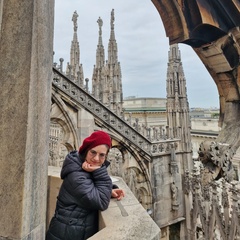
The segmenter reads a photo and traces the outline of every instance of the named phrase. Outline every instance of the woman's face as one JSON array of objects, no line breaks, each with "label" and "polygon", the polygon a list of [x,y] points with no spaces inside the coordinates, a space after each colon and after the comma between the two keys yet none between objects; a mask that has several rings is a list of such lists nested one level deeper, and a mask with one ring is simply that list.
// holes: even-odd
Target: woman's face
[{"label": "woman's face", "polygon": [[101,166],[104,162],[106,159],[106,158],[108,151],[108,147],[105,145],[99,145],[93,148],[88,151],[85,159],[87,162],[88,163],[94,166]]}]

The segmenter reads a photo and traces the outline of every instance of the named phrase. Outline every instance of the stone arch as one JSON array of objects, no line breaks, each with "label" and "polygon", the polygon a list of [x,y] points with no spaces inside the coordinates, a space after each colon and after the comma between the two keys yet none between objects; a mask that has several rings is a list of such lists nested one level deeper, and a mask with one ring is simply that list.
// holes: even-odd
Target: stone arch
[{"label": "stone arch", "polygon": [[68,151],[69,145],[68,147],[64,144],[64,140],[65,132],[63,127],[61,123],[62,121],[58,119],[51,119],[50,125],[49,136],[49,159],[48,164],[51,166],[58,166],[58,167],[62,166],[62,165],[64,158]]},{"label": "stone arch", "polygon": [[140,203],[142,204],[145,209],[152,209],[152,204],[153,198],[152,189],[149,171],[149,164],[147,156],[143,157],[139,154],[140,151],[134,148],[124,140],[124,141],[120,140],[117,136],[112,133],[110,133],[112,140],[113,146],[109,154],[109,158],[110,162],[114,165],[112,170],[110,166],[110,174],[121,177],[126,183]]},{"label": "stone arch", "polygon": [[123,178],[126,183],[133,193],[138,200],[146,210],[152,208],[152,198],[151,191],[149,191],[145,176],[143,174],[138,167],[130,166],[124,169],[124,174]]},{"label": "stone arch", "polygon": [[149,196],[149,193],[145,187],[140,187],[138,190],[138,197],[139,195],[138,199],[140,203],[141,203],[144,208],[150,210],[148,209],[152,209],[148,207],[151,206],[151,199],[150,197],[152,196]]},{"label": "stone arch", "polygon": [[75,149],[78,144],[78,139],[75,125],[73,121],[70,117],[68,113],[67,106],[57,94],[53,93],[52,96],[51,114],[50,119],[50,128],[49,135],[50,139],[49,148],[49,165],[56,166],[62,166],[63,161],[67,153]]},{"label": "stone arch", "polygon": [[111,163],[109,169],[108,169],[110,174],[114,176],[116,176],[123,177],[122,172],[124,159],[122,153],[118,148],[114,147],[110,150],[110,151],[108,155],[108,159],[110,162]]},{"label": "stone arch", "polygon": [[240,110],[239,105],[240,98],[239,89],[239,82],[240,75],[238,74],[240,66],[239,63],[239,54],[240,50],[239,39],[239,8],[233,0],[227,2],[222,0],[216,1],[175,1],[171,0],[167,1],[153,0],[152,1],[160,15],[170,44],[179,43],[183,43],[189,45],[197,54],[216,84],[219,95],[220,110],[219,125],[222,129],[218,139],[219,142],[227,142],[234,145],[239,145],[239,140],[233,141],[228,133],[233,131],[239,129],[238,122],[239,114]]}]

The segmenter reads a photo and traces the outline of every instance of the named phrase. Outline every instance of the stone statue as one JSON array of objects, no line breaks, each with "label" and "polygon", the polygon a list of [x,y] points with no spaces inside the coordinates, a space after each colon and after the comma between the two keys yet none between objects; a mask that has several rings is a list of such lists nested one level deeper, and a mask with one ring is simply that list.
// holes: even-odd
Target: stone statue
[{"label": "stone statue", "polygon": [[172,203],[172,209],[174,210],[178,210],[179,203],[178,202],[178,188],[176,186],[175,182],[172,182],[171,185]]},{"label": "stone statue", "polygon": [[103,22],[101,18],[99,17],[97,21],[97,22],[99,26],[100,29],[103,25]]},{"label": "stone statue", "polygon": [[101,18],[99,17],[97,21],[97,22],[99,26],[99,35],[102,35],[102,29],[101,29],[103,25],[103,22]]},{"label": "stone statue", "polygon": [[114,9],[112,9],[111,14],[111,28],[114,28],[114,20],[115,22],[114,13]]},{"label": "stone statue", "polygon": [[74,11],[72,18],[72,19],[74,26],[74,31],[76,32],[78,27],[77,23],[77,19],[79,15],[78,15],[76,11]]}]

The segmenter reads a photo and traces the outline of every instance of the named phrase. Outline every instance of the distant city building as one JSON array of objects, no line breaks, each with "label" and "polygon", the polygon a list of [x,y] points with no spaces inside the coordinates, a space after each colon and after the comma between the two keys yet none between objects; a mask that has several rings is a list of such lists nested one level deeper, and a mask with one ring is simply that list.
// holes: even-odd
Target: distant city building
[{"label": "distant city building", "polygon": [[145,98],[129,97],[124,99],[123,104],[124,119],[132,126],[140,131],[143,135],[147,135],[147,132],[149,132],[150,136],[154,134],[153,133],[154,129],[165,129],[167,123],[166,102],[166,98]]},{"label": "distant city building", "polygon": [[[167,113],[166,108],[167,98],[154,98],[130,96],[124,99],[123,104],[124,119],[132,126],[144,135],[148,137],[147,130],[145,129],[149,129],[151,139],[153,138],[154,130],[157,129],[162,129],[165,133],[167,124]],[[190,117],[191,127],[190,134],[191,132],[191,139],[193,155],[194,160],[198,158],[198,153],[201,142],[208,140],[212,141],[216,140],[218,134],[221,129],[218,124],[219,109],[209,109],[203,108],[199,109],[192,108],[189,113]]]},{"label": "distant city building", "polygon": [[191,109],[190,113],[191,121],[191,132],[192,142],[193,154],[193,158],[196,159],[198,158],[198,153],[200,145],[202,142],[207,140],[210,141],[215,141],[221,129],[219,126],[219,109]]}]

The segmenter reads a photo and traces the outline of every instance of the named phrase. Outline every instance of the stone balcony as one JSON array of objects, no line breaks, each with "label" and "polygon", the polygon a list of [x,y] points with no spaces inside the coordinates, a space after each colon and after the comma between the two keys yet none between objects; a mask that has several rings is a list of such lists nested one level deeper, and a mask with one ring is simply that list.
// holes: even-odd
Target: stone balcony
[{"label": "stone balcony", "polygon": [[[113,182],[125,191],[126,195],[125,198],[118,202],[116,199],[111,199],[109,207],[107,210],[99,212],[99,227],[100,231],[88,240],[106,240],[104,239],[112,240],[159,240],[161,236],[161,232],[159,227],[157,225],[152,219],[147,212],[138,201],[133,194],[126,184],[122,179],[117,177],[113,177]],[[47,220],[47,228],[49,223],[49,222],[54,213],[57,195],[62,181],[59,176],[61,168],[57,167],[49,167],[48,172],[48,185]]]}]

